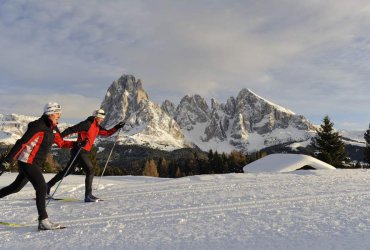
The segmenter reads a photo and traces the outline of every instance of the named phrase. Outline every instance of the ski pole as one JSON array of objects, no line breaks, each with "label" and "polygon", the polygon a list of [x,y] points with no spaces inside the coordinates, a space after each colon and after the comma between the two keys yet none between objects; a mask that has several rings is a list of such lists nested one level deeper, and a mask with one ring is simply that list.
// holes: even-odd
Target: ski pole
[{"label": "ski pole", "polygon": [[111,150],[106,162],[102,173],[99,179],[97,184],[97,188],[95,189],[99,189],[100,180],[101,180],[103,176],[109,161],[112,154],[114,148],[119,138],[119,135],[122,129],[120,129],[117,134],[116,138]]},{"label": "ski pole", "polygon": [[54,195],[58,189],[63,180],[68,173],[71,167],[75,161],[79,154],[82,148],[83,147],[80,147],[72,161],[68,167],[67,170],[60,181],[59,182],[56,188],[49,199],[48,200],[47,204],[45,205],[47,206],[52,198],[54,197]]}]

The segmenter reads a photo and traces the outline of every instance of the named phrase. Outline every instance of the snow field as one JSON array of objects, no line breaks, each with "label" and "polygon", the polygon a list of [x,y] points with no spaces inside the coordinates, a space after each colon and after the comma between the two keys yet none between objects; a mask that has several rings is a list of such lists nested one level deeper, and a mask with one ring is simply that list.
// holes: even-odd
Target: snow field
[{"label": "snow field", "polygon": [[[370,218],[370,172],[359,170],[347,170],[319,171],[300,171],[282,174],[238,174],[194,176],[177,179],[166,179],[128,176],[118,177],[104,177],[100,183],[100,189],[93,191],[95,195],[106,200],[98,203],[70,202],[51,202],[47,209],[51,220],[66,225],[67,229],[57,231],[37,232],[36,224],[37,216],[36,208],[33,200],[34,192],[30,183],[19,193],[0,199],[0,221],[32,224],[33,226],[22,228],[12,228],[0,226],[0,249],[67,249],[236,249],[370,249]],[[84,176],[69,176],[63,182],[56,196],[65,197],[83,198],[84,190]],[[4,174],[0,179],[0,188],[15,180],[15,174]],[[53,175],[45,175],[47,180]]]}]

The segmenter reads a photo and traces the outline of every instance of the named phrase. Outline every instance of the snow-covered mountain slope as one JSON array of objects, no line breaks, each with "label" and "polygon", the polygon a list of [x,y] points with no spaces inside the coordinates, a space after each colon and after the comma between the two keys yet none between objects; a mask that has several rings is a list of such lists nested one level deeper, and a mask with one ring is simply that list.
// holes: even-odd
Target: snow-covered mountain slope
[{"label": "snow-covered mountain slope", "polygon": [[341,130],[339,132],[343,139],[346,144],[354,145],[357,146],[364,147],[366,146],[364,136],[366,130],[359,130],[355,131]]},{"label": "snow-covered mountain slope", "polygon": [[[239,174],[195,176],[177,179],[166,179],[128,176],[122,177],[104,177],[98,190],[93,193],[106,201],[87,204],[82,202],[51,202],[47,208],[51,220],[67,225],[67,229],[55,231],[37,232],[36,226],[37,218],[33,187],[28,183],[23,190],[0,200],[0,221],[31,224],[28,228],[9,228],[0,225],[0,249],[189,249],[289,250],[366,249],[370,246],[370,222],[368,215],[370,209],[369,174],[360,170],[334,170],[332,171],[300,171],[282,174]],[[72,176],[65,179],[57,192],[57,196],[82,199],[84,192],[84,176]],[[16,175],[6,173],[0,177],[0,188],[12,182]],[[53,175],[46,175],[46,180],[50,179]]]}]

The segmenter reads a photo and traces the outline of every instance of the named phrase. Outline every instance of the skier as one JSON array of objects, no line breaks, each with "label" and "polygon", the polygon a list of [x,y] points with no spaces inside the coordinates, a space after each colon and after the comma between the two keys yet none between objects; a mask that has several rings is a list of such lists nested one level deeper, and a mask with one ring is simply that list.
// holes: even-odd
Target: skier
[{"label": "skier", "polygon": [[[100,125],[103,121],[105,117],[105,113],[103,109],[98,109],[93,112],[93,116],[88,117],[86,120],[64,130],[61,135],[65,137],[78,132],[78,137],[77,141],[84,144],[82,148],[73,165],[78,164],[82,166],[85,171],[86,175],[85,182],[85,202],[96,202],[100,199],[92,195],[92,185],[94,174],[93,167],[89,154],[95,140],[98,135],[107,136],[111,135],[124,126],[124,122],[119,123],[111,129],[107,130],[101,127]],[[65,176],[69,175],[73,171],[74,167],[72,166],[68,172],[66,167],[61,171],[56,174],[47,184],[47,195],[50,196],[50,191],[53,186]],[[71,151],[71,157],[69,162],[67,166],[71,164],[77,153],[79,148],[74,146]]]},{"label": "skier", "polygon": [[29,123],[28,128],[24,135],[18,140],[8,154],[0,163],[1,173],[9,167],[14,160],[18,160],[19,173],[14,182],[0,190],[0,199],[10,194],[17,193],[30,181],[32,184],[36,192],[36,204],[39,216],[38,218],[39,222],[38,227],[39,230],[51,230],[63,228],[59,224],[51,222],[48,218],[45,202],[46,194],[46,183],[40,168],[46,160],[47,154],[50,150],[53,143],[55,143],[61,148],[71,148],[75,142],[71,141],[64,141],[57,126],[59,120],[61,116],[61,107],[58,103],[50,102],[45,105],[43,114],[39,119]]}]

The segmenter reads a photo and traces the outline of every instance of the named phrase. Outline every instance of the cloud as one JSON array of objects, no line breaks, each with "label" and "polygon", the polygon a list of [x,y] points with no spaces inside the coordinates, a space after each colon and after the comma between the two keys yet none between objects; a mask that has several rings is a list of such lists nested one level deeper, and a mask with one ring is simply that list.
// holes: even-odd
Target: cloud
[{"label": "cloud", "polygon": [[74,94],[65,94],[67,95],[53,94],[48,96],[42,95],[32,95],[27,95],[20,96],[16,95],[7,95],[2,97],[2,102],[3,104],[0,109],[0,113],[9,113],[6,111],[11,110],[15,113],[33,116],[41,116],[43,112],[44,105],[49,102],[58,102],[62,107],[62,119],[65,119],[69,121],[78,121],[84,119],[92,114],[94,110],[100,107],[101,100],[97,98],[92,98]]},{"label": "cloud", "polygon": [[[370,89],[367,83],[369,76],[368,68],[370,36],[366,33],[370,26],[370,5],[365,1],[316,1],[312,0],[300,1],[287,0],[271,1],[220,1],[216,0],[190,1],[100,1],[88,0],[58,2],[50,1],[19,1],[0,2],[0,48],[2,56],[0,60],[0,84],[5,87],[0,92],[13,97],[30,95],[36,97],[48,96],[58,93],[61,97],[74,95],[101,101],[110,83],[124,73],[134,74],[137,78],[141,78],[148,93],[157,102],[174,97],[176,102],[186,94],[200,94],[209,98],[215,97],[223,101],[229,96],[235,96],[241,88],[249,88],[262,96],[310,118],[326,112],[339,118],[342,111],[361,113],[363,117],[369,114],[364,107],[370,104],[366,96]],[[4,111],[15,112],[16,108],[8,105],[9,101],[2,99],[0,103]],[[363,123],[363,119],[356,121]]]}]

